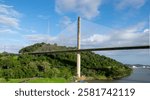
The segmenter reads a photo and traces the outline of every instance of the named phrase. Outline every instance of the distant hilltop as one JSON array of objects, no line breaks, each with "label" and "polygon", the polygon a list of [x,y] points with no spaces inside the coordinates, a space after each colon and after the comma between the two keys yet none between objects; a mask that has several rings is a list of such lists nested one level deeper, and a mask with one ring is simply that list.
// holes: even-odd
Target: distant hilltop
[{"label": "distant hilltop", "polygon": [[137,64],[125,64],[128,66],[132,68],[150,68],[150,65]]}]

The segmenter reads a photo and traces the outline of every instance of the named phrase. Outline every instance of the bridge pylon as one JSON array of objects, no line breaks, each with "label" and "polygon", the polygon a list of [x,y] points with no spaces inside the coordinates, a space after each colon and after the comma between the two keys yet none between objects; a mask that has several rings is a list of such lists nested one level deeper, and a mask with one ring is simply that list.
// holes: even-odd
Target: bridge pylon
[{"label": "bridge pylon", "polygon": [[[80,52],[77,52],[77,77],[80,78],[81,76],[81,57]],[[80,17],[78,17],[77,28],[77,48],[79,51],[80,47],[80,37],[81,39],[80,34]]]}]

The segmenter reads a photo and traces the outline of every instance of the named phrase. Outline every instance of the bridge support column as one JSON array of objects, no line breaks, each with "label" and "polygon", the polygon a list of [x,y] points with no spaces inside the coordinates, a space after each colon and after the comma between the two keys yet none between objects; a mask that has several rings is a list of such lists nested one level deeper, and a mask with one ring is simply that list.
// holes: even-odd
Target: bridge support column
[{"label": "bridge support column", "polygon": [[80,70],[81,68],[80,64],[81,66],[80,59],[80,53],[77,53],[77,77],[80,78],[81,74]]},{"label": "bridge support column", "polygon": [[[81,74],[80,72],[81,68],[81,57],[80,59],[81,55],[80,57],[80,52],[77,52],[77,77],[80,78]],[[79,51],[80,47],[80,17],[78,17],[77,31],[77,48]]]}]

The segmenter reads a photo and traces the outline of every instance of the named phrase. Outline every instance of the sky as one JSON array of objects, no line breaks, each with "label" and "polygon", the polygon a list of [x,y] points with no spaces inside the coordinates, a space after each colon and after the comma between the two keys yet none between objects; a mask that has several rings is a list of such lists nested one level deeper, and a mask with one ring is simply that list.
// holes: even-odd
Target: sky
[{"label": "sky", "polygon": [[[0,52],[4,52],[4,51],[8,52],[17,53],[21,48],[38,42],[55,43],[59,45],[72,46],[76,46],[77,22],[77,17],[80,16],[81,18],[81,48],[111,47],[124,46],[149,45],[150,33],[150,0],[0,0]],[[134,50],[130,51],[126,50],[124,51],[114,51],[96,52],[96,53],[110,57],[116,59],[116,60],[126,64],[150,64],[150,50]]]}]

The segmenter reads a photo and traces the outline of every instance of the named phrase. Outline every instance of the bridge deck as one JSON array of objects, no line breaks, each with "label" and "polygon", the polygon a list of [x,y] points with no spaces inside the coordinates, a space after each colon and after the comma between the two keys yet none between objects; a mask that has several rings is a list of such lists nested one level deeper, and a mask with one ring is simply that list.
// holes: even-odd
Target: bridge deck
[{"label": "bridge deck", "polygon": [[119,50],[128,50],[141,49],[150,49],[150,45],[146,45],[144,46],[133,46],[119,47],[113,47],[101,48],[97,48],[83,49],[76,49],[66,50],[52,51],[38,52],[30,52],[27,54],[44,54],[55,53],[59,53],[72,52],[79,52],[92,51],[106,51]]}]

